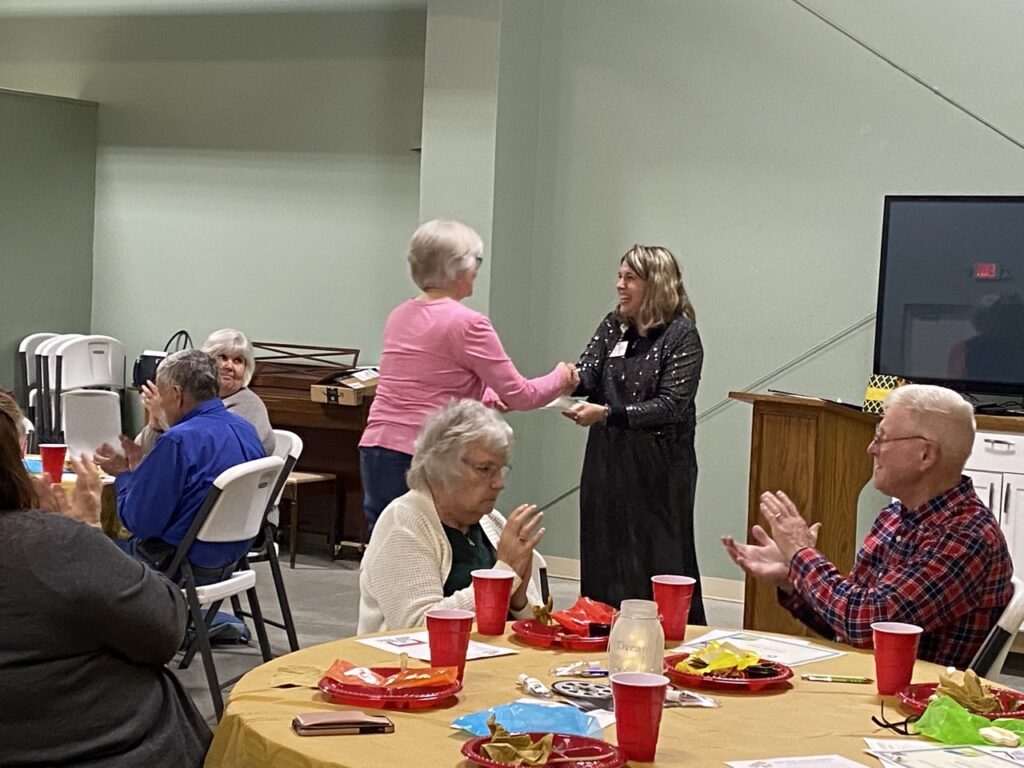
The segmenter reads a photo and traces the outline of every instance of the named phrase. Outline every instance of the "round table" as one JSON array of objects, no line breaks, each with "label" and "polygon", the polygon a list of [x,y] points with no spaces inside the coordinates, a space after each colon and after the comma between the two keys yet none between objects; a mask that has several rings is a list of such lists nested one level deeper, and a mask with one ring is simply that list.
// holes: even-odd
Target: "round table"
[{"label": "round table", "polygon": [[[449,726],[456,717],[524,697],[514,683],[522,671],[550,683],[549,668],[568,660],[606,658],[606,654],[556,651],[526,647],[510,639],[510,632],[500,639],[473,634],[475,640],[516,649],[518,654],[467,662],[463,689],[455,702],[443,708],[413,711],[384,711],[395,722],[394,734],[374,735],[300,737],[290,729],[294,715],[317,710],[358,709],[330,703],[311,688],[275,688],[270,684],[276,671],[288,665],[309,665],[324,670],[337,658],[368,666],[397,666],[397,656],[366,646],[351,638],[307,648],[272,661],[250,671],[234,687],[205,764],[209,768],[346,766],[350,768],[380,768],[384,766],[471,766],[458,751],[470,736]],[[879,713],[881,698],[873,685],[809,682],[799,679],[802,673],[874,676],[872,653],[817,640],[819,644],[843,650],[845,655],[796,668],[790,687],[750,693],[708,692],[720,701],[721,708],[669,708],[663,712],[656,766],[722,766],[724,761],[837,753],[869,766],[875,759],[864,754],[864,736],[899,738],[873,724],[870,717]],[[914,681],[936,681],[941,666],[918,661]],[[886,711],[891,719],[899,715],[898,701],[886,697]],[[688,640],[707,632],[703,627],[689,627]],[[615,743],[615,725],[604,730],[605,740]]]}]

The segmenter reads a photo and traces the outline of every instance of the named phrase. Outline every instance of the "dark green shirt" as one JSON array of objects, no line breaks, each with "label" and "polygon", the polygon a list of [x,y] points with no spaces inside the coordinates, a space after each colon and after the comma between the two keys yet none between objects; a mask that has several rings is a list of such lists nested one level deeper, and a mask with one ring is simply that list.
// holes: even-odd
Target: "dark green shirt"
[{"label": "dark green shirt", "polygon": [[452,564],[443,588],[443,595],[447,597],[462,589],[469,587],[472,583],[471,571],[478,569],[492,568],[496,562],[496,555],[494,549],[480,525],[475,523],[466,534],[458,529],[442,524],[452,550]]}]

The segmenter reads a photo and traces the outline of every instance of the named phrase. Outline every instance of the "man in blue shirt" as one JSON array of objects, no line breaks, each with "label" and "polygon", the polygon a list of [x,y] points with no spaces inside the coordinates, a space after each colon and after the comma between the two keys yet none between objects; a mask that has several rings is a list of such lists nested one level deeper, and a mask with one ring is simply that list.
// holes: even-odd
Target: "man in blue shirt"
[{"label": "man in blue shirt", "polygon": [[[151,452],[144,457],[141,448],[125,436],[120,437],[125,456],[119,456],[107,443],[96,451],[96,460],[107,473],[116,476],[117,503],[119,515],[134,537],[123,547],[131,554],[153,561],[154,554],[165,555],[179,545],[203,503],[216,477],[226,469],[266,455],[255,428],[247,421],[229,412],[218,397],[219,377],[216,361],[200,350],[184,350],[170,355],[161,362],[156,375],[156,385],[169,428],[156,442]],[[216,580],[231,573],[234,565],[248,549],[249,541],[220,543],[194,542],[187,555],[202,580]]]}]

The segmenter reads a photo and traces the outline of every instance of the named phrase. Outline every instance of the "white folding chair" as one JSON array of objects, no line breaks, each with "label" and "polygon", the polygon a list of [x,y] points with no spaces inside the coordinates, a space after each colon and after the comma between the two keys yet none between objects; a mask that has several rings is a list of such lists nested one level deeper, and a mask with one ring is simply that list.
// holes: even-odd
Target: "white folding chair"
[{"label": "white folding chair", "polygon": [[122,431],[120,396],[115,392],[103,390],[82,390],[67,391],[61,395],[62,407],[62,428],[69,455],[78,456],[84,453],[93,455],[97,447],[107,443],[121,453],[119,437]]},{"label": "white folding chair", "polygon": [[53,383],[56,377],[56,349],[65,342],[72,339],[80,338],[83,334],[58,334],[41,342],[35,349],[35,389],[29,394],[35,396],[34,411],[34,421],[36,425],[38,438],[41,443],[59,441],[59,430],[60,420],[55,418],[56,406],[54,402]]},{"label": "white folding chair", "polygon": [[115,338],[101,335],[86,335],[64,341],[52,350],[53,368],[54,425],[62,425],[61,396],[64,392],[82,388],[102,388],[123,391],[125,387],[125,372],[126,358],[123,344]]},{"label": "white folding chair", "polygon": [[1000,674],[1014,638],[1024,622],[1024,583],[1016,577],[1012,577],[1013,596],[968,667],[982,677],[986,677],[991,673]]},{"label": "white folding chair", "polygon": [[48,332],[38,332],[25,337],[20,341],[18,350],[21,369],[21,383],[23,388],[24,400],[22,404],[31,418],[35,418],[30,410],[33,406],[32,396],[37,386],[37,373],[35,361],[36,350],[40,344],[56,336],[56,333]]},{"label": "white folding chair", "polygon": [[[250,553],[243,562],[243,567],[247,567],[250,561],[265,560],[269,563],[282,616],[282,622],[264,618],[264,623],[285,630],[292,653],[300,648],[279,562],[277,545],[274,539],[274,527],[269,520],[270,513],[278,506],[286,482],[302,453],[303,442],[299,436],[290,431],[274,429],[275,447],[274,455],[282,459],[284,463],[267,507],[263,528],[264,533],[261,545]],[[236,615],[250,615],[235,605]]]},{"label": "white folding chair", "polygon": [[[195,635],[195,642],[202,657],[207,678],[218,721],[223,713],[223,700],[213,658],[209,635],[210,625],[224,600],[245,592],[247,597],[264,661],[271,661],[270,647],[255,588],[256,576],[251,569],[237,571],[225,580],[209,585],[196,586],[194,572],[186,554],[195,541],[214,543],[251,541],[259,531],[284,462],[277,456],[246,462],[224,471],[216,478],[203,504],[165,571],[172,578],[180,577],[180,584],[185,594]],[[203,607],[208,608],[204,619]]]}]

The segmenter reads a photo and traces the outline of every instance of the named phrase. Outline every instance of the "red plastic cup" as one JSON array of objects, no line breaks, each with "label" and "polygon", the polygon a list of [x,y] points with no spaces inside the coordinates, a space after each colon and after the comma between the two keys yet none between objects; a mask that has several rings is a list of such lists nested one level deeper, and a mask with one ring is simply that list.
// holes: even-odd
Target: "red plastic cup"
[{"label": "red plastic cup", "polygon": [[878,622],[872,624],[877,687],[878,693],[882,695],[895,695],[911,683],[922,628],[916,625],[896,622]]},{"label": "red plastic cup", "polygon": [[622,672],[610,675],[613,694],[617,743],[629,761],[650,762],[654,760],[669,678],[662,675],[639,672]]},{"label": "red plastic cup", "polygon": [[40,444],[39,448],[41,456],[43,472],[44,476],[48,477],[51,483],[60,483],[62,479],[65,458],[67,448],[65,444]]},{"label": "red plastic cup", "polygon": [[694,587],[696,580],[692,577],[677,575],[658,575],[651,577],[654,600],[657,604],[666,640],[684,640]]},{"label": "red plastic cup", "polygon": [[495,636],[504,634],[506,620],[508,615],[514,575],[511,571],[496,569],[478,569],[471,572],[473,583],[477,630],[480,634]]},{"label": "red plastic cup", "polygon": [[463,678],[467,652],[474,616],[473,612],[459,609],[432,609],[426,613],[426,621],[430,651],[430,664],[435,667],[458,667],[458,680]]}]

